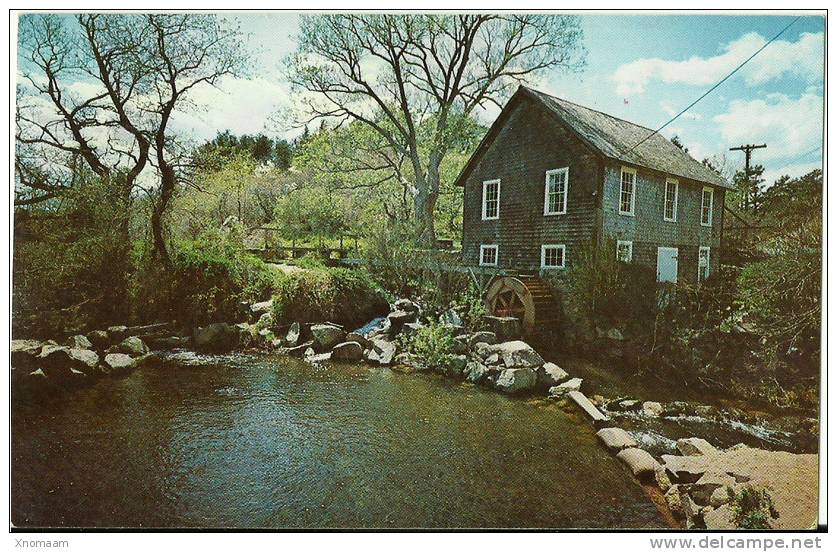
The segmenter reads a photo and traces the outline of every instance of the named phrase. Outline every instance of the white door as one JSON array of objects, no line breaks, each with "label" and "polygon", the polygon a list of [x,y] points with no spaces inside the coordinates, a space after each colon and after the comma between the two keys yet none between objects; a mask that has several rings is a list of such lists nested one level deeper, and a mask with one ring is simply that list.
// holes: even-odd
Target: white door
[{"label": "white door", "polygon": [[678,248],[659,247],[657,255],[657,282],[667,282],[676,283],[678,271]]}]

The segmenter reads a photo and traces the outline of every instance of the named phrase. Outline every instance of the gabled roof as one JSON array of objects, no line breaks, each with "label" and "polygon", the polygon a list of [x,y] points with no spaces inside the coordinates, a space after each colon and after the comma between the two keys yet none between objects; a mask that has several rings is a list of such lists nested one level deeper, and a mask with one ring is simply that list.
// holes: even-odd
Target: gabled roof
[{"label": "gabled roof", "polygon": [[[521,86],[504,108],[506,112],[519,96],[526,96],[543,105],[590,147],[604,156],[618,161],[725,188],[733,188],[721,175],[697,161],[667,139],[650,129],[527,87]],[[456,182],[461,185],[464,177],[476,159],[484,150],[490,140],[503,123],[505,112],[501,114]]]}]

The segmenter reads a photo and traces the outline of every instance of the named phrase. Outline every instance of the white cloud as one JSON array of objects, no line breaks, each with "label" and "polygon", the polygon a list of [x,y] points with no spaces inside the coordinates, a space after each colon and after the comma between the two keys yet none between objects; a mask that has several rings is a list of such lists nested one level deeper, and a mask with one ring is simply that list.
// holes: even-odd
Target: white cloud
[{"label": "white cloud", "polygon": [[[659,103],[661,108],[670,118],[677,114],[679,110],[676,110],[672,104],[668,101],[663,100]],[[702,119],[702,115],[700,113],[696,113],[687,111],[679,117],[685,120],[692,120],[694,121]]]},{"label": "white cloud", "polygon": [[758,151],[758,158],[766,160],[773,159],[788,159],[810,150],[821,141],[823,97],[806,91],[796,100],[782,94],[772,94],[763,99],[758,99],[749,101],[737,100],[731,102],[727,112],[713,117],[713,121],[718,124],[721,135],[731,146],[747,143],[767,143],[768,147]]},{"label": "white cloud", "polygon": [[813,170],[822,168],[821,161],[813,161],[815,162],[793,164],[781,167],[777,169],[770,169],[766,168],[763,174],[764,181],[764,185],[767,186],[773,185],[779,177],[786,175],[793,177],[797,177],[805,175]]},{"label": "white cloud", "polygon": [[[660,81],[667,84],[679,83],[700,86],[714,84],[765,44],[767,40],[758,33],[753,32],[744,35],[738,39],[723,46],[721,54],[710,57],[694,56],[686,60],[667,60],[659,58],[644,58],[619,66],[612,77],[616,85],[616,94],[625,97],[642,93],[651,81]],[[749,85],[757,85],[788,74],[811,80],[819,80],[823,73],[823,33],[802,33],[796,42],[777,40],[751,60],[740,71]]]}]

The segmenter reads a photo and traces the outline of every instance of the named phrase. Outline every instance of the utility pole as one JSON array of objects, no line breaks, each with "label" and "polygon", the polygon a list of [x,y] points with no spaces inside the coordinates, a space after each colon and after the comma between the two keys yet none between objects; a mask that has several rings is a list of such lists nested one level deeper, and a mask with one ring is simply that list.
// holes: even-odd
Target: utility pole
[{"label": "utility pole", "polygon": [[745,151],[745,176],[747,180],[747,187],[745,190],[743,202],[744,211],[749,208],[750,194],[750,170],[752,150],[766,148],[766,144],[757,145],[749,144],[729,148],[730,151]]}]

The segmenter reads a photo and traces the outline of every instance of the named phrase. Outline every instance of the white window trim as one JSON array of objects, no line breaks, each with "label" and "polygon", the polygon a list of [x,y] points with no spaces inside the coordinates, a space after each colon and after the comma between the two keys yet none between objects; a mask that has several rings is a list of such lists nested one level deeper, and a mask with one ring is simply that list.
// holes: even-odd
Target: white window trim
[{"label": "white window trim", "polygon": [[[498,266],[499,254],[499,249],[497,244],[480,244],[479,266],[487,266],[494,267]],[[494,249],[495,253],[494,257],[495,259],[494,263],[483,263],[483,252],[489,249]]]},{"label": "white window trim", "polygon": [[[501,179],[493,179],[491,180],[482,181],[482,220],[498,220],[500,211],[500,201]],[[487,203],[486,190],[488,186],[497,183],[497,216],[487,216]]]},{"label": "white window trim", "polygon": [[625,262],[632,263],[632,241],[626,240],[617,240],[616,253],[617,260],[621,260],[619,257],[619,250],[620,246],[627,245],[628,247],[628,257]]},{"label": "white window trim", "polygon": [[[561,215],[566,214],[568,201],[569,175],[569,170],[568,166],[563,168],[550,170],[546,171],[545,176],[544,199],[544,216]],[[563,203],[560,209],[556,211],[549,211],[549,180],[551,175],[562,173],[564,174],[564,194]]]},{"label": "white window trim", "polygon": [[[543,270],[562,269],[566,267],[566,246],[563,244],[543,244],[541,247],[541,269]],[[562,249],[562,264],[559,266],[545,266],[546,256],[546,251],[549,249]]]},{"label": "white window trim", "polygon": [[701,282],[701,268],[700,263],[701,253],[706,250],[707,268],[707,272],[706,277],[708,278],[711,273],[711,246],[699,246],[698,263],[698,282]]},{"label": "white window trim", "polygon": [[[678,206],[679,186],[679,180],[671,178],[667,178],[665,182],[664,194],[663,211],[663,217],[664,221],[669,222],[677,222],[677,210]],[[666,211],[667,189],[669,183],[674,183],[674,201],[673,218],[666,217]]]},{"label": "white window trim", "polygon": [[[711,227],[713,222],[714,200],[714,189],[710,187],[704,187],[701,193],[701,205],[700,220],[701,226],[707,227]],[[709,209],[709,220],[705,223],[703,220],[703,215],[705,194],[706,190],[710,192]]]},{"label": "white window trim", "polygon": [[[626,216],[635,216],[635,204],[637,189],[637,172],[635,169],[628,167],[621,167],[619,193],[617,199],[618,214]],[[633,175],[633,184],[632,189],[630,211],[623,211],[621,205],[622,179],[623,173],[628,173]]]}]

